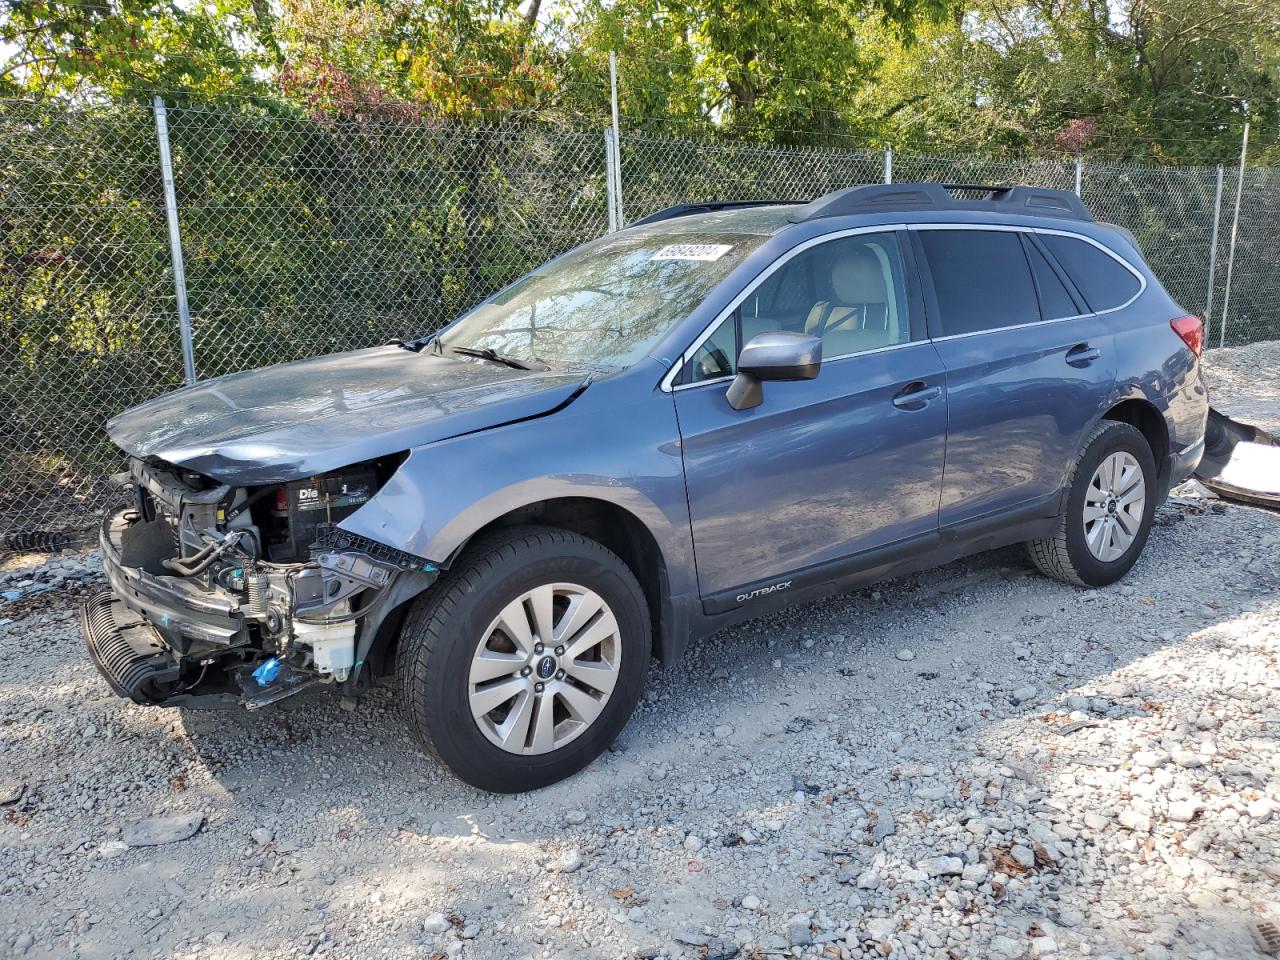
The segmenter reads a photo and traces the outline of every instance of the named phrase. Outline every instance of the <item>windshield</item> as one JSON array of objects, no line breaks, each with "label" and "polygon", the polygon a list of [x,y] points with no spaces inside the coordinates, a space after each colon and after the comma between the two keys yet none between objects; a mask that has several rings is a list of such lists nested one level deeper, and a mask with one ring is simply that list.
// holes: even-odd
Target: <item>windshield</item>
[{"label": "windshield", "polygon": [[666,230],[621,234],[581,248],[537,270],[473,310],[440,338],[445,347],[487,351],[522,362],[535,364],[625,367],[639,360],[671,325],[691,312],[721,280],[767,237],[760,235],[708,232],[679,234]]}]

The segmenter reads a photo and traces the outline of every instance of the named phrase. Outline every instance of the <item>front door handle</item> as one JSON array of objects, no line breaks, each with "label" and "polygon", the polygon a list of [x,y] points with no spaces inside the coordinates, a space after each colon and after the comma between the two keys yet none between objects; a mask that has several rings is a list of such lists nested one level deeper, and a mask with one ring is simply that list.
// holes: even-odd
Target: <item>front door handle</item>
[{"label": "front door handle", "polygon": [[923,381],[914,381],[906,386],[893,397],[892,404],[899,409],[915,410],[921,408],[931,401],[940,397],[943,390],[938,386],[930,387]]},{"label": "front door handle", "polygon": [[1092,347],[1087,343],[1081,343],[1071,348],[1066,355],[1066,363],[1075,366],[1085,366],[1100,358],[1101,352],[1098,348]]}]

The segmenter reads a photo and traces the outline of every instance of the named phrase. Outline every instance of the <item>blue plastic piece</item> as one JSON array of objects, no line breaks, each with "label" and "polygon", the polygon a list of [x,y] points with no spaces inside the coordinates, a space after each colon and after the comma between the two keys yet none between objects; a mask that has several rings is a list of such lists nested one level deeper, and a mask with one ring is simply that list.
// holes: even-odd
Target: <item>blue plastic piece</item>
[{"label": "blue plastic piece", "polygon": [[276,657],[266,661],[253,671],[252,675],[259,685],[265,687],[278,677],[283,665],[282,658]]}]

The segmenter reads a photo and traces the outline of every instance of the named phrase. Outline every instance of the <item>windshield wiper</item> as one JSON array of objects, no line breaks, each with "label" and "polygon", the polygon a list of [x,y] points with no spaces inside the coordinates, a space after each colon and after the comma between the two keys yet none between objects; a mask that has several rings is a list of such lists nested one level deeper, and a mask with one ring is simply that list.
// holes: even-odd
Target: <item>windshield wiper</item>
[{"label": "windshield wiper", "polygon": [[447,349],[455,353],[475,357],[521,370],[533,370],[539,369],[522,360],[498,353],[491,348],[476,348],[447,345]]}]

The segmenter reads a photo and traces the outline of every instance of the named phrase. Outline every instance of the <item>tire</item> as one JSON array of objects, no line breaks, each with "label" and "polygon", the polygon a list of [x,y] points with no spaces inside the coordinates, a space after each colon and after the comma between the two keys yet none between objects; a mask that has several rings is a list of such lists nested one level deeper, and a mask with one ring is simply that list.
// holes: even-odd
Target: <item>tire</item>
[{"label": "tire", "polygon": [[[652,642],[647,601],[633,573],[618,557],[599,543],[561,529],[530,526],[499,531],[471,545],[443,578],[415,601],[402,628],[396,667],[402,707],[413,735],[460,779],[480,789],[503,793],[533,790],[562,780],[587,766],[614,740],[632,714],[642,689]],[[544,634],[563,629],[561,649],[549,643],[531,652]],[[597,635],[606,639],[575,654],[575,646],[593,641]],[[554,625],[552,630],[539,630],[538,622]],[[489,704],[496,704],[488,713],[475,714]]]},{"label": "tire", "polygon": [[[1101,421],[1086,439],[1069,481],[1067,499],[1052,536],[1028,542],[1029,555],[1040,572],[1067,583],[1084,587],[1101,587],[1115,582],[1128,573],[1141,553],[1149,535],[1157,501],[1157,473],[1151,449],[1144,436],[1130,424],[1114,421]],[[1098,475],[1104,466],[1121,465],[1121,476],[1128,476],[1129,465],[1134,463],[1141,472],[1144,495],[1140,510],[1136,501],[1129,499],[1132,488],[1126,481],[1127,490],[1114,490],[1106,475]],[[1111,527],[1104,525],[1109,514]],[[1110,492],[1123,494],[1114,498]]]}]

